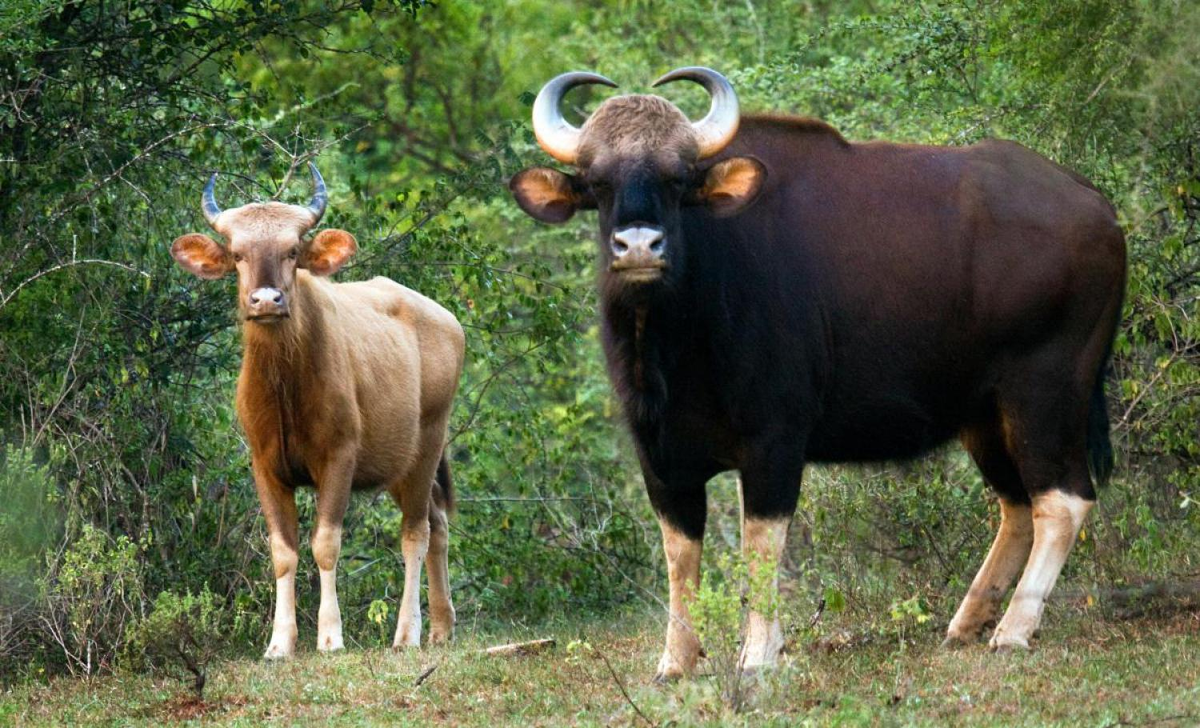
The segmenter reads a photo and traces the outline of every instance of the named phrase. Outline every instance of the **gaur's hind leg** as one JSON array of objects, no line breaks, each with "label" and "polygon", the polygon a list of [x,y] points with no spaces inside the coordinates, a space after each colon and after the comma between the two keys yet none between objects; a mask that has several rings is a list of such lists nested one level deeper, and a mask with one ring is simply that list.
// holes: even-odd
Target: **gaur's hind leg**
[{"label": "gaur's hind leg", "polygon": [[420,604],[420,588],[422,567],[430,550],[433,481],[438,461],[442,452],[440,446],[444,437],[445,428],[442,423],[436,433],[431,428],[421,440],[420,459],[391,491],[402,512],[401,547],[405,568],[404,584],[393,648],[420,646],[422,622]]},{"label": "gaur's hind leg", "polygon": [[428,556],[428,596],[430,615],[430,628],[429,643],[434,644],[446,642],[452,638],[456,619],[455,610],[451,599],[448,566],[448,521],[446,511],[436,502],[431,505],[429,517],[430,533]]},{"label": "gaur's hind leg", "polygon": [[401,531],[401,547],[405,571],[404,584],[393,646],[395,648],[419,646],[422,624],[420,605],[420,590],[421,570],[429,548],[430,528],[427,504],[422,507],[408,502],[403,508]]},{"label": "gaur's hind leg", "polygon": [[989,423],[964,430],[962,440],[990,487],[1000,495],[1001,522],[992,546],[948,628],[943,647],[955,647],[977,642],[984,629],[995,624],[1003,598],[1028,558],[1033,541],[1033,527],[1030,502],[1015,465],[1005,449],[1003,437],[998,424]]},{"label": "gaur's hind leg", "polygon": [[1045,602],[1052,590],[1086,516],[1094,504],[1094,500],[1066,490],[1056,488],[1033,496],[1032,515],[1034,538],[1031,554],[1022,577],[1015,590],[1007,611],[997,627],[990,642],[992,649],[1028,648],[1030,640],[1039,627]]},{"label": "gaur's hind leg", "polygon": [[1000,398],[1006,443],[1032,501],[1033,542],[1030,556],[1004,616],[997,627],[990,642],[992,649],[1028,648],[1030,639],[1038,629],[1045,604],[1095,498],[1086,459],[1086,425],[1093,381],[1076,381],[1077,367],[1060,362],[1030,368],[1011,378],[1020,388]]}]

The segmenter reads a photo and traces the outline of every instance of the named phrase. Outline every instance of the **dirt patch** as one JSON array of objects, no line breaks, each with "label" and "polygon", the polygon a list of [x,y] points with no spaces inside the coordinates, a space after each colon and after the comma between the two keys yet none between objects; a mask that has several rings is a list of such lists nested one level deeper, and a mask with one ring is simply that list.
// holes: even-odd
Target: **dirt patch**
[{"label": "dirt patch", "polygon": [[201,699],[191,694],[183,694],[165,700],[148,708],[146,717],[176,721],[192,720],[220,713],[245,706],[247,702],[246,698],[239,696],[209,700]]}]

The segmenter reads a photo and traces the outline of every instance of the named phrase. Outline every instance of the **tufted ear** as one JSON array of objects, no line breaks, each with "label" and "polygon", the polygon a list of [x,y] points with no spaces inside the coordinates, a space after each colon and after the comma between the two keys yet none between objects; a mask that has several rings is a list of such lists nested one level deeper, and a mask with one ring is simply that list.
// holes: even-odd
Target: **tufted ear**
[{"label": "tufted ear", "polygon": [[513,177],[509,184],[509,188],[518,204],[530,216],[541,221],[551,223],[560,223],[570,219],[577,210],[594,208],[587,196],[579,191],[575,177],[546,167],[534,167],[522,171]]},{"label": "tufted ear", "polygon": [[232,257],[226,248],[204,234],[191,233],[177,238],[171,246],[171,253],[176,262],[184,269],[201,278],[208,279],[219,279],[232,271],[234,267]]},{"label": "tufted ear", "polygon": [[766,167],[757,159],[750,157],[734,157],[722,161],[712,166],[707,172],[702,187],[694,193],[693,203],[706,204],[716,217],[727,217],[739,213],[755,201],[767,177]]},{"label": "tufted ear", "polygon": [[356,251],[357,245],[355,237],[346,231],[335,229],[323,229],[308,244],[301,261],[300,267],[306,268],[313,274],[319,276],[329,275],[339,270]]}]

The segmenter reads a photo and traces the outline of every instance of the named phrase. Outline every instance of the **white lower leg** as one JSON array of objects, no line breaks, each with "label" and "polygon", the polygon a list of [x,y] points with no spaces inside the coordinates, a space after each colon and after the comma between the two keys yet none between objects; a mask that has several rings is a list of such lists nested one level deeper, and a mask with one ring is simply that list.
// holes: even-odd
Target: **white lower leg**
[{"label": "white lower leg", "polygon": [[658,666],[656,679],[674,679],[691,673],[694,669],[700,653],[700,644],[693,627],[687,605],[693,595],[699,580],[699,575],[702,540],[689,537],[666,521],[660,518],[664,549],[668,568],[669,590],[669,613],[665,649]]},{"label": "white lower leg", "polygon": [[744,518],[742,530],[743,552],[748,563],[750,577],[749,610],[746,638],[740,660],[741,669],[749,671],[763,667],[775,666],[784,644],[783,632],[778,617],[778,565],[785,546],[790,517],[769,519]]},{"label": "white lower leg", "polygon": [[993,648],[1028,648],[1030,639],[1039,625],[1045,601],[1052,590],[1086,516],[1095,502],[1057,490],[1052,490],[1033,497],[1032,516],[1034,536],[1031,554],[1023,575],[1015,590],[1007,611],[997,627],[990,643]]},{"label": "white lower leg", "polygon": [[341,527],[319,520],[313,535],[312,549],[320,577],[320,603],[318,617],[317,648],[321,651],[335,651],[343,648],[342,624],[336,588],[336,568],[341,546]]},{"label": "white lower leg", "polygon": [[295,612],[295,569],[294,567],[276,579],[276,601],[272,635],[264,655],[264,659],[279,659],[289,657],[294,653],[297,631]]},{"label": "white lower leg", "polygon": [[323,651],[334,651],[343,649],[342,624],[336,589],[336,568],[334,569],[319,569],[321,592],[320,606],[318,616],[318,650]]},{"label": "white lower leg", "polygon": [[983,563],[948,628],[945,646],[974,643],[985,626],[996,618],[1003,596],[1029,557],[1034,536],[1031,506],[1001,500],[1001,523],[994,541]]},{"label": "white lower leg", "polygon": [[[428,550],[429,534],[428,523],[426,519],[422,527],[410,528],[402,526],[402,551],[405,567],[405,575],[404,586],[393,647],[419,646],[421,632],[420,585],[422,565]],[[409,519],[406,514],[405,523]]]}]

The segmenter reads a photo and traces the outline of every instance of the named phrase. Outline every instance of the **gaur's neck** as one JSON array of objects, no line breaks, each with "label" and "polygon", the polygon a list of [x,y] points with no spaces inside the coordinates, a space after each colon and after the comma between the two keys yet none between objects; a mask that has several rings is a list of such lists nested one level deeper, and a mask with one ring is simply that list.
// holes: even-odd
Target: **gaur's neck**
[{"label": "gaur's neck", "polygon": [[682,350],[673,341],[685,336],[689,317],[678,314],[674,305],[654,300],[638,301],[602,299],[601,308],[605,347],[611,379],[624,404],[626,412],[636,426],[640,423],[648,424],[661,416],[667,402],[667,376],[678,358],[671,353]]}]

